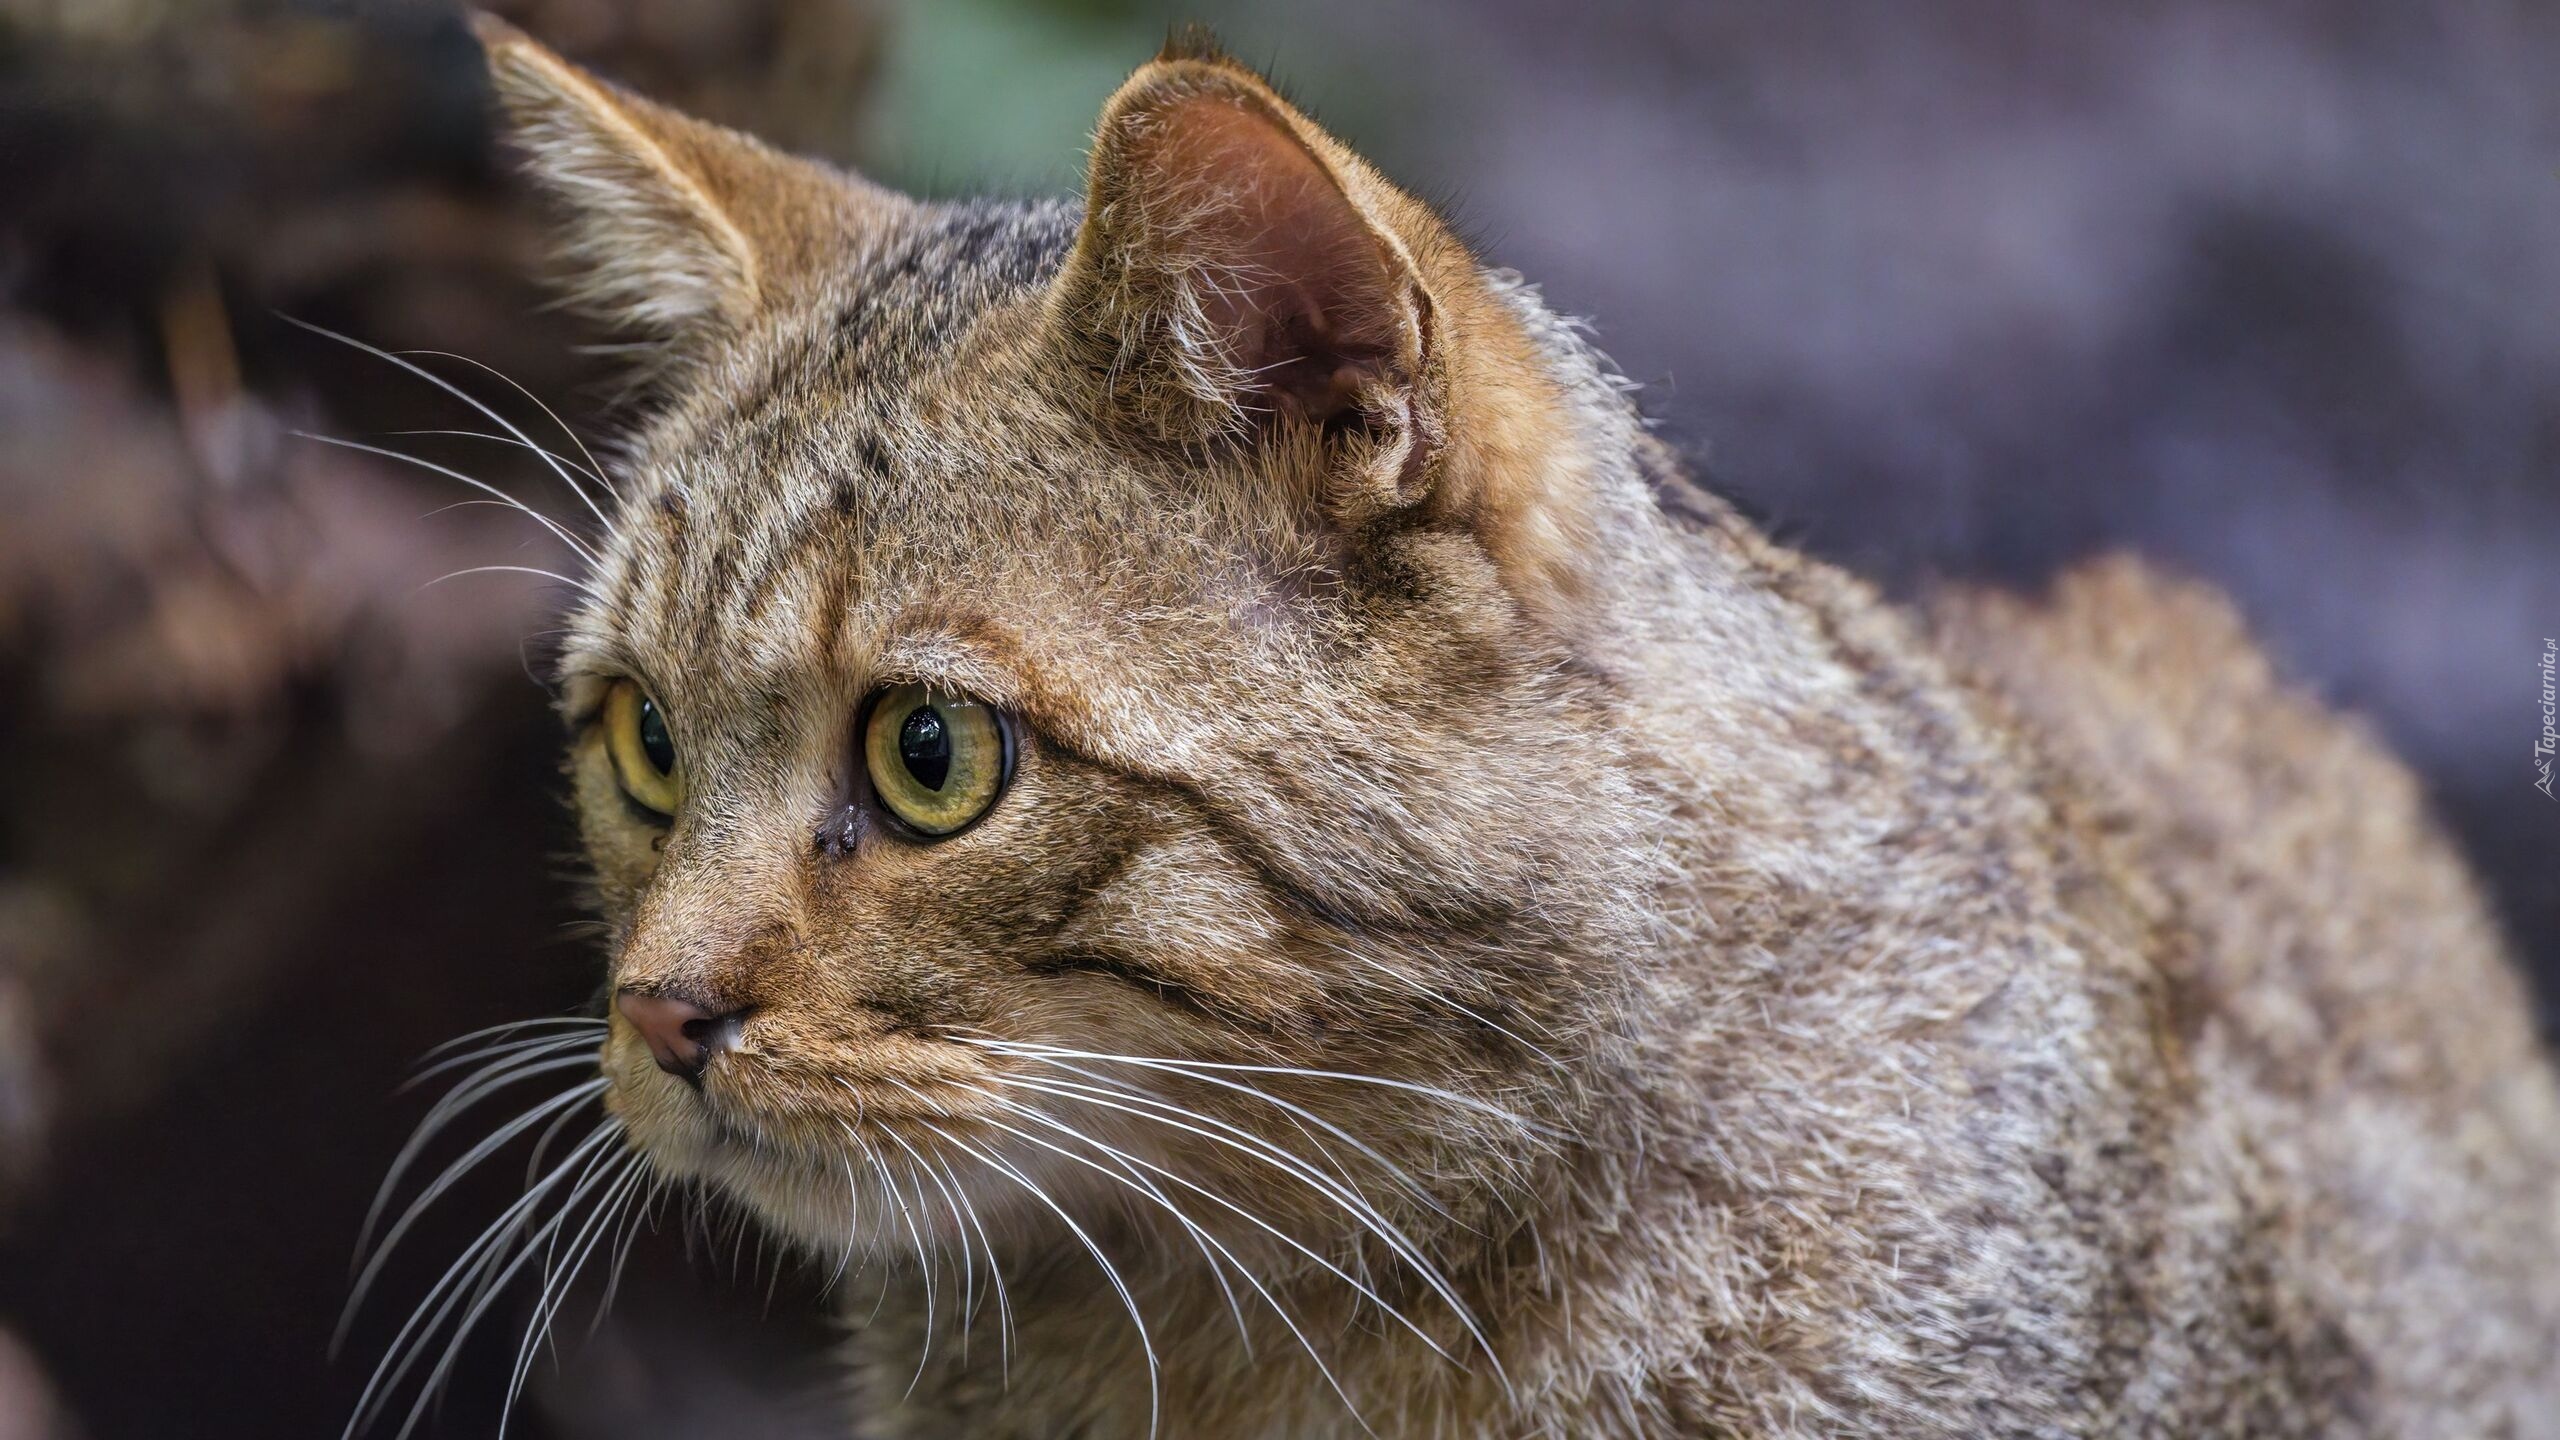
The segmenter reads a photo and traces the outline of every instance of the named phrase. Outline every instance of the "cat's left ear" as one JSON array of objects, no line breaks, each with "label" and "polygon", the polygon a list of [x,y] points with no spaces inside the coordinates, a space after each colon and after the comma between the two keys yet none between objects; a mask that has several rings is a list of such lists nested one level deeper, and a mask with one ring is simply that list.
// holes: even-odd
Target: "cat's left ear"
[{"label": "cat's left ear", "polygon": [[649,369],[678,370],[704,359],[759,320],[805,301],[813,283],[911,201],[820,163],[782,154],[747,136],[652,103],[582,70],[501,20],[478,13],[472,23],[485,48],[491,81],[532,178],[562,212],[564,288],[580,308],[648,342]]},{"label": "cat's left ear", "polygon": [[1175,443],[1213,443],[1294,426],[1321,435],[1388,505],[1418,489],[1439,439],[1445,398],[1436,345],[1440,319],[1416,243],[1434,240],[1438,222],[1241,66],[1202,46],[1175,47],[1132,77],[1106,104],[1094,146],[1085,226],[1053,292],[1053,318],[1120,418]]}]

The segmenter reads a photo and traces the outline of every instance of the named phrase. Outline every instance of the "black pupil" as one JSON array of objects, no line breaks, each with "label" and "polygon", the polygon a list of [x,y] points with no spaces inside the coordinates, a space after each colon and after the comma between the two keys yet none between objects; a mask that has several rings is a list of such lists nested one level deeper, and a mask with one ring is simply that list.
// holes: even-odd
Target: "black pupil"
[{"label": "black pupil", "polygon": [[644,755],[657,772],[663,775],[672,773],[676,758],[674,746],[662,715],[652,700],[644,698],[640,704],[638,715],[638,735]]},{"label": "black pupil", "polygon": [[912,777],[928,790],[939,791],[947,779],[951,761],[950,739],[941,714],[928,704],[912,711],[901,725],[898,740],[900,757]]}]

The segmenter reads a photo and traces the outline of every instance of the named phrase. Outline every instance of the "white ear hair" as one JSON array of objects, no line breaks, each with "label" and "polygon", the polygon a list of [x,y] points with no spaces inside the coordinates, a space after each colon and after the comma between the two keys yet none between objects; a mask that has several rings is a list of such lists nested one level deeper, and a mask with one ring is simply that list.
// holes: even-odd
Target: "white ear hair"
[{"label": "white ear hair", "polygon": [[1059,286],[1059,321],[1098,349],[1121,399],[1176,435],[1245,431],[1264,417],[1293,416],[1326,426],[1350,418],[1398,426],[1424,361],[1429,313],[1412,258],[1386,222],[1358,198],[1369,181],[1359,166],[1247,71],[1222,61],[1178,57],[1146,66],[1109,101],[1097,135],[1085,228]]}]

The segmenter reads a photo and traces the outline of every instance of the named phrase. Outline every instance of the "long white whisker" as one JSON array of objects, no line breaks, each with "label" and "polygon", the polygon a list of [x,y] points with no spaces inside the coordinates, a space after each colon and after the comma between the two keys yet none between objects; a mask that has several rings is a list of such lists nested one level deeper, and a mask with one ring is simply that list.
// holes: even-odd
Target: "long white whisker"
[{"label": "long white whisker", "polygon": [[588,467],[544,447],[503,435],[464,429],[424,428],[384,432],[392,438],[467,438],[529,451],[553,461],[567,464],[592,478],[602,480]]},{"label": "long white whisker", "polygon": [[[1374,1209],[1374,1205],[1351,1177],[1308,1160],[1255,1131],[1164,1098],[1152,1092],[1125,1085],[1110,1077],[1050,1054],[1031,1051],[1009,1052],[1018,1058],[1036,1060],[1055,1069],[1079,1076],[1092,1083],[1089,1087],[1061,1081],[1074,1089],[1090,1089],[1181,1115],[1210,1126],[1254,1146],[1264,1148],[1291,1161],[1308,1172],[1323,1175],[1359,1200],[1362,1206]],[[1390,1175],[1409,1189],[1415,1188],[1412,1181],[1390,1166]],[[1209,1083],[1206,1077],[1189,1077]],[[1257,1092],[1245,1092],[1268,1100]]]},{"label": "long white whisker", "polygon": [[1208,1200],[1249,1223],[1345,1283],[1418,1338],[1424,1345],[1454,1363],[1456,1359],[1434,1338],[1367,1284],[1301,1241],[1276,1227],[1262,1216],[1164,1166],[1085,1135],[1039,1109],[991,1095],[987,1098],[1011,1111],[1078,1138],[1126,1165],[1141,1167]]},{"label": "long white whisker", "polygon": [[635,1204],[628,1206],[615,1246],[614,1257],[590,1327],[590,1334],[600,1327],[611,1310],[618,1293],[620,1281],[634,1243],[644,1225],[654,1232],[656,1228],[656,1208],[668,1183],[664,1177],[653,1175],[644,1191]]},{"label": "long white whisker", "polygon": [[[939,1269],[937,1251],[924,1240],[922,1231],[910,1217],[910,1230],[916,1246],[920,1268],[925,1274],[926,1308],[923,1342],[920,1347],[918,1365],[902,1398],[911,1397],[920,1384],[929,1362],[936,1328],[935,1315],[936,1273]],[[922,1184],[911,1171],[909,1178],[916,1192],[918,1209],[927,1207]],[[893,1196],[898,1194],[895,1172],[883,1170]],[[899,1202],[904,1209],[903,1195]]]},{"label": "long white whisker", "polygon": [[512,1056],[522,1056],[540,1052],[557,1052],[593,1045],[597,1035],[589,1033],[574,1033],[565,1035],[526,1037],[497,1042],[482,1048],[448,1055],[432,1064],[425,1064],[397,1088],[396,1094],[404,1094],[419,1087],[439,1074],[481,1062]]},{"label": "long white whisker", "polygon": [[609,1228],[609,1221],[645,1177],[642,1159],[636,1151],[628,1153],[613,1179],[598,1193],[590,1214],[568,1246],[568,1259],[555,1269],[547,1258],[541,1291],[520,1343],[496,1433],[497,1440],[503,1440],[514,1407],[529,1376],[534,1356],[551,1333],[553,1322],[590,1255]]},{"label": "long white whisker", "polygon": [[497,502],[532,518],[589,565],[597,564],[597,556],[588,544],[551,518],[498,487],[454,469],[398,450],[310,432],[297,430],[288,432],[296,437],[339,448],[403,462],[456,481],[491,497]]},{"label": "long white whisker", "polygon": [[[411,350],[400,353],[409,356],[424,356],[456,360],[474,367],[506,384],[542,411],[555,427],[577,447],[586,464],[581,468],[608,496],[615,493],[600,464],[579,435],[538,396],[524,385],[487,363],[458,353],[434,350]],[[548,456],[548,451],[519,436],[519,441]]]},{"label": "long white whisker", "polygon": [[608,1028],[608,1022],[601,1018],[585,1016],[554,1016],[518,1020],[480,1028],[443,1042],[431,1048],[420,1057],[421,1063],[432,1060],[470,1042],[502,1034],[538,1028],[559,1027],[575,1027],[597,1030]]},{"label": "long white whisker", "polygon": [[1046,1061],[1082,1073],[1091,1074],[1053,1058],[1060,1055],[1108,1062],[1114,1060],[1172,1074],[1257,1099],[1332,1134],[1374,1163],[1402,1188],[1443,1217],[1454,1219],[1435,1195],[1412,1176],[1359,1137],[1310,1110],[1247,1084],[1166,1062],[1042,1047],[1035,1050],[1006,1047],[1005,1052]]},{"label": "long white whisker", "polygon": [[568,1175],[572,1166],[610,1141],[619,1129],[618,1122],[606,1121],[565,1158],[552,1174],[509,1206],[469,1244],[412,1311],[364,1386],[341,1440],[353,1440],[419,1357],[409,1344],[413,1334],[421,1340],[440,1325],[453,1300],[466,1293],[458,1287],[464,1275],[479,1270],[481,1256],[503,1250],[502,1239],[513,1236],[532,1209]]},{"label": "long white whisker", "polygon": [[539,1074],[576,1067],[577,1062],[550,1059],[548,1051],[536,1051],[493,1059],[484,1070],[458,1084],[424,1116],[387,1171],[360,1231],[351,1271],[361,1264],[374,1229],[408,1167],[446,1125],[485,1096]]},{"label": "long white whisker", "polygon": [[385,1178],[376,1202],[377,1212],[419,1152],[458,1117],[494,1093],[540,1075],[595,1066],[584,1044],[500,1056],[455,1084],[419,1121]]},{"label": "long white whisker", "polygon": [[[565,1110],[542,1129],[536,1137],[525,1171],[524,1183],[530,1185],[539,1171],[541,1164],[571,1116],[575,1114],[575,1110]],[[594,1084],[604,1084],[601,1076]]]},{"label": "long white whisker", "polygon": [[1158,1359],[1135,1296],[1096,1241],[1042,1187],[1014,1167],[993,1154],[968,1144],[928,1121],[918,1122],[956,1149],[970,1155],[1015,1182],[1060,1219],[1097,1264],[1123,1304],[1140,1339],[1148,1371],[1150,1390],[1149,1440],[1155,1436],[1160,1418],[1160,1371]]},{"label": "long white whisker", "polygon": [[[297,318],[280,315],[287,323],[371,354],[415,375],[467,404],[510,434],[530,446],[536,445],[523,430],[487,404],[452,382],[401,356]],[[579,496],[600,524],[610,524],[601,509],[569,475],[564,467],[554,463],[552,468]]]},{"label": "long white whisker", "polygon": [[571,1089],[536,1105],[501,1127],[447,1167],[410,1205],[387,1230],[358,1275],[332,1339],[332,1354],[342,1344],[356,1315],[406,1232],[452,1185],[512,1139],[554,1112],[574,1113],[576,1107],[602,1094],[605,1083],[600,1079]]},{"label": "long white whisker", "polygon": [[1544,1129],[1538,1122],[1480,1098],[1428,1085],[1360,1073],[1240,1062],[1217,1062],[1094,1052],[1053,1045],[953,1035],[954,1040],[1013,1053],[1058,1055],[1070,1058],[1121,1063],[1174,1072],[1224,1072],[1270,1074],[1341,1081],[1383,1087],[1431,1098],[1482,1113],[1528,1130]]},{"label": "long white whisker", "polygon": [[[923,1231],[896,1180],[894,1173],[877,1154],[872,1154],[872,1166],[890,1200],[894,1203],[907,1229],[918,1259],[925,1300],[924,1328],[917,1369],[905,1393],[910,1396],[920,1382],[930,1358],[937,1310],[937,1279],[931,1250],[923,1238]],[[848,1126],[846,1131],[859,1144],[863,1143]],[[919,1204],[922,1199],[919,1187]]]},{"label": "long white whisker", "polygon": [[[1253,1157],[1292,1177],[1332,1202],[1379,1239],[1448,1305],[1507,1386],[1509,1382],[1499,1359],[1461,1298],[1409,1238],[1345,1181],[1323,1173],[1264,1138],[1223,1121],[1151,1096],[1059,1081],[1031,1081],[1027,1077],[999,1075],[991,1078],[997,1083],[1026,1088],[1119,1111],[1179,1129]],[[1177,1114],[1203,1123],[1192,1125]]]},{"label": "long white whisker", "polygon": [[[1155,1203],[1181,1225],[1200,1252],[1228,1304],[1241,1341],[1250,1359],[1252,1346],[1250,1330],[1242,1316],[1240,1302],[1227,1281],[1221,1256],[1253,1285],[1254,1278],[1228,1248],[1197,1224],[1157,1187],[1134,1172],[1121,1174],[1035,1135],[991,1117],[980,1116],[979,1121],[1099,1173]],[[979,1092],[986,1100],[1032,1118],[1065,1135],[1113,1155],[1109,1147],[1030,1108],[1011,1103],[991,1093]]]},{"label": "long white whisker", "polygon": [[838,1156],[848,1190],[848,1219],[845,1244],[826,1288],[831,1294],[842,1281],[859,1242],[861,1213],[858,1183],[852,1168],[850,1157]]},{"label": "long white whisker", "polygon": [[525,574],[547,579],[591,595],[596,593],[591,585],[584,581],[574,579],[544,568],[510,565],[484,565],[452,571],[426,583],[421,589],[432,588],[452,580],[480,574],[503,573]]},{"label": "long white whisker", "polygon": [[[964,1288],[960,1305],[962,1346],[962,1361],[965,1366],[969,1320],[975,1308],[975,1289],[974,1266],[967,1227],[963,1224],[959,1203],[944,1186],[941,1178],[931,1170],[924,1157],[913,1145],[892,1129],[880,1127],[890,1140],[899,1146],[943,1194],[955,1224],[954,1234],[961,1252]],[[917,1184],[919,1204],[924,1203],[922,1184]]]},{"label": "long white whisker", "polygon": [[946,1158],[939,1164],[955,1195],[960,1197],[969,1226],[976,1234],[980,1249],[986,1260],[988,1283],[998,1311],[1000,1386],[1009,1390],[1010,1352],[1013,1342],[1014,1324],[1001,1261],[976,1207],[950,1161]]},{"label": "long white whisker", "polygon": [[[1195,1223],[1155,1186],[1147,1182],[1133,1170],[1121,1175],[1089,1159],[999,1121],[984,1119],[987,1123],[1072,1161],[1090,1168],[1152,1200],[1164,1209],[1189,1232],[1209,1263],[1213,1274],[1218,1276],[1249,1356],[1251,1352],[1250,1335],[1242,1316],[1240,1307],[1232,1290],[1227,1288],[1216,1257],[1223,1257],[1272,1310],[1316,1367],[1323,1378],[1364,1431],[1374,1436],[1376,1432],[1368,1423],[1358,1407],[1289,1311],[1227,1247]],[[1126,1159],[1121,1152],[1059,1124],[1063,1132],[1118,1158]],[[1026,1107],[1007,1106],[1033,1118],[1049,1121],[1049,1117],[1042,1116]],[[1446,1356],[1445,1352],[1425,1334],[1422,1339],[1433,1349]],[[1344,1279],[1367,1294],[1367,1288],[1344,1274]],[[1401,1320],[1402,1316],[1380,1301],[1381,1308]],[[1192,1188],[1205,1195],[1210,1193],[1194,1185]],[[1408,1328],[1414,1328],[1417,1335],[1423,1333],[1406,1321]],[[1161,1167],[1148,1166],[1153,1170]],[[1210,1253],[1214,1246],[1215,1256]]]},{"label": "long white whisker", "polygon": [[524,1236],[513,1257],[503,1269],[485,1272],[471,1305],[462,1313],[440,1358],[421,1383],[419,1392],[394,1440],[405,1440],[441,1392],[463,1348],[482,1316],[494,1304],[508,1282],[539,1254],[546,1253],[541,1249],[566,1226],[581,1200],[618,1171],[608,1163],[610,1152],[601,1150],[588,1158],[557,1210],[532,1233]]},{"label": "long white whisker", "polygon": [[[460,1302],[467,1307],[477,1306],[484,1297],[489,1297],[502,1281],[494,1265],[485,1265],[478,1270],[478,1277],[470,1288],[467,1300]],[[568,1199],[575,1199],[583,1190],[583,1181],[586,1175],[608,1164],[615,1157],[608,1147],[592,1155],[582,1167],[576,1167],[576,1175],[571,1184],[569,1195],[563,1202],[564,1214]],[[541,1241],[543,1234],[552,1233],[547,1225],[539,1228],[530,1236],[523,1239],[523,1243],[529,1247]],[[564,1160],[564,1171],[570,1168],[569,1163]],[[520,1235],[523,1227],[521,1223],[518,1228]],[[493,1258],[500,1252],[493,1252]]]},{"label": "long white whisker", "polygon": [[551,1343],[550,1321],[582,1267],[588,1250],[610,1229],[609,1221],[636,1176],[640,1161],[635,1151],[623,1151],[618,1157],[600,1158],[605,1172],[583,1219],[574,1231],[556,1229],[542,1247],[543,1258],[531,1307],[503,1398],[498,1433],[503,1436],[509,1414],[530,1369],[532,1354],[548,1345],[557,1361],[557,1346]]},{"label": "long white whisker", "polygon": [[[839,1119],[839,1128],[845,1128],[849,1138],[863,1157],[867,1173],[881,1183],[884,1194],[881,1204],[876,1207],[884,1216],[878,1227],[884,1233],[887,1229],[885,1215],[889,1208],[885,1170],[879,1155],[852,1129]],[[894,1278],[892,1266],[884,1262],[882,1269],[882,1285],[865,1324],[875,1321],[885,1303]],[[872,1256],[866,1252],[862,1268],[868,1268]]]},{"label": "long white whisker", "polygon": [[1013,1322],[1000,1259],[974,1204],[967,1196],[966,1189],[946,1159],[939,1168],[949,1181],[948,1193],[958,1198],[969,1226],[976,1234],[979,1245],[986,1258],[988,1281],[998,1307],[1000,1370],[1001,1383],[1009,1389],[1009,1359],[1013,1333]]}]

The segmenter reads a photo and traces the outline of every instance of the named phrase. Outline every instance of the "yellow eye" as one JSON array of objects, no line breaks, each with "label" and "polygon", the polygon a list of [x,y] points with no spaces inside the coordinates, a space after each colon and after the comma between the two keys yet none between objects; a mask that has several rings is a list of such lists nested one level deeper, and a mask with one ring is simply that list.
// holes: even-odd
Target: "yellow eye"
[{"label": "yellow eye", "polygon": [[892,816],[923,836],[942,837],[965,828],[990,809],[1008,777],[1010,757],[1002,720],[989,706],[956,696],[931,692],[921,685],[903,685],[881,693],[869,711],[862,745],[873,791]]},{"label": "yellow eye", "polygon": [[618,780],[625,793],[643,807],[672,817],[683,796],[674,743],[662,710],[634,682],[616,681],[607,695],[603,715],[607,747]]}]

